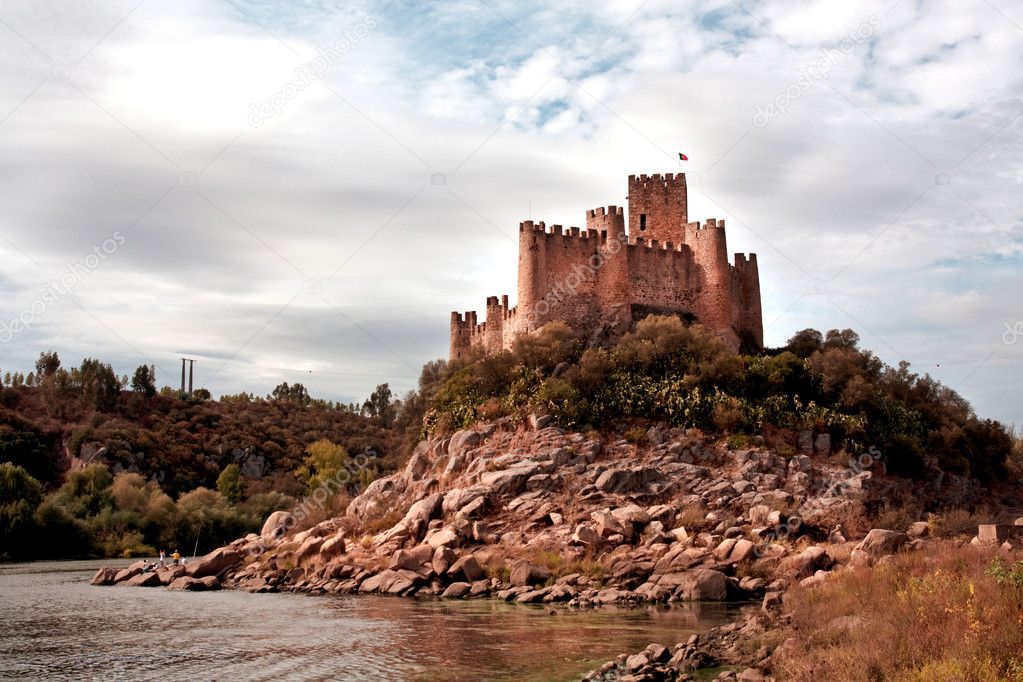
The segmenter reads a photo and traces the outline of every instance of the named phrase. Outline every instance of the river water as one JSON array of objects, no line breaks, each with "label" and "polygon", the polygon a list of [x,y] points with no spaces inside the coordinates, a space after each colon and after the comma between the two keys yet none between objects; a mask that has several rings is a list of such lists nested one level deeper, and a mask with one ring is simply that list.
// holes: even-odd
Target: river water
[{"label": "river water", "polygon": [[99,566],[117,564],[109,561],[27,563],[0,565],[0,678],[150,680],[570,680],[622,652],[635,652],[654,640],[669,645],[720,624],[734,616],[734,609],[719,604],[689,604],[663,608],[572,610],[560,608],[551,616],[546,608],[485,600],[461,601],[370,596],[312,596],[292,594],[251,594],[229,590],[205,593],[171,592],[162,588],[92,587],[87,581]]}]

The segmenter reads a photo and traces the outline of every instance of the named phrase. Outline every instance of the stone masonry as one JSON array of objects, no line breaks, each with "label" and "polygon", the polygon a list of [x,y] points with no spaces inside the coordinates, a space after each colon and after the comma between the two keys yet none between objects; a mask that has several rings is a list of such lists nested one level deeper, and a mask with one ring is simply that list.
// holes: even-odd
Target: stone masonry
[{"label": "stone masonry", "polygon": [[728,262],[724,220],[709,219],[703,224],[688,221],[686,175],[663,174],[628,177],[628,231],[623,208],[614,206],[587,211],[585,229],[525,221],[519,226],[518,303],[510,308],[508,296],[487,298],[485,322],[478,322],[476,311],[451,314],[450,358],[457,360],[477,346],[489,354],[508,348],[517,335],[536,331],[549,321],[562,320],[580,335],[591,336],[600,333],[621,333],[647,314],[670,314],[701,323],[717,332],[734,347],[762,348],[763,334],[760,287],[756,254],[735,254],[733,263]]}]

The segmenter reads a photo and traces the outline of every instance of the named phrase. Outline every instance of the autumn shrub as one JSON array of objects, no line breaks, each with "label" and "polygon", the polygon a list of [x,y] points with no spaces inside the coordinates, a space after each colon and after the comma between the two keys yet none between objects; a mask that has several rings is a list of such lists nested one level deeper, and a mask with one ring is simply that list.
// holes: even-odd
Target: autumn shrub
[{"label": "autumn shrub", "polygon": [[873,526],[880,528],[899,531],[906,531],[910,524],[923,520],[925,516],[919,502],[911,501],[888,502],[875,512]]},{"label": "autumn shrub", "polygon": [[759,437],[783,454],[794,454],[795,435],[803,431],[830,434],[833,447],[851,452],[880,451],[888,473],[920,478],[934,465],[948,472],[989,481],[1005,478],[1008,457],[1023,447],[1000,423],[978,418],[963,398],[929,376],[912,373],[907,362],[889,367],[869,351],[858,348],[859,337],[852,330],[804,330],[795,334],[784,349],[769,349],[757,355],[735,353],[713,330],[669,316],[648,316],[611,346],[585,349],[563,324],[552,324],[518,340],[511,349],[487,356],[478,349],[447,369],[427,408],[424,433],[442,433],[467,426],[479,419],[529,410],[551,414],[563,427],[608,430],[640,421]]},{"label": "autumn shrub", "polygon": [[786,596],[786,607],[795,634],[775,671],[779,679],[808,680],[839,679],[852,681],[915,680],[934,682],[1020,679],[1023,674],[1023,630],[1019,621],[1023,606],[1023,561],[1007,559],[993,551],[942,544],[930,550],[897,555],[891,563],[868,569],[839,572],[817,588],[796,588]]},{"label": "autumn shrub", "polygon": [[939,513],[929,514],[927,519],[931,534],[940,537],[952,537],[966,535],[976,535],[979,524],[988,522],[988,516],[984,514],[978,514],[962,508],[952,508]]}]

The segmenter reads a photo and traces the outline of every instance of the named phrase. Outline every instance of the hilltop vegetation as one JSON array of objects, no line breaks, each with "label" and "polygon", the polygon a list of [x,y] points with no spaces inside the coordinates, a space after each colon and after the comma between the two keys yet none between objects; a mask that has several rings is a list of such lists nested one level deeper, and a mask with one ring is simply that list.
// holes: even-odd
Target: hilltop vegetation
[{"label": "hilltop vegetation", "polygon": [[826,433],[849,453],[880,452],[890,473],[919,477],[929,463],[945,471],[986,481],[1003,478],[1014,445],[1011,433],[1000,423],[978,417],[962,396],[929,376],[911,372],[908,362],[892,368],[858,346],[859,338],[852,330],[804,330],[793,336],[785,347],[756,355],[736,354],[719,337],[699,325],[685,326],[678,318],[650,316],[610,348],[587,348],[561,323],[550,323],[538,334],[520,339],[511,350],[487,357],[476,356],[445,368],[434,389],[426,417],[426,431],[433,432],[465,427],[480,418],[489,419],[528,411],[550,413],[565,427],[628,430],[646,422],[659,422],[732,434],[734,443],[763,439],[782,453],[793,452],[800,432]]}]

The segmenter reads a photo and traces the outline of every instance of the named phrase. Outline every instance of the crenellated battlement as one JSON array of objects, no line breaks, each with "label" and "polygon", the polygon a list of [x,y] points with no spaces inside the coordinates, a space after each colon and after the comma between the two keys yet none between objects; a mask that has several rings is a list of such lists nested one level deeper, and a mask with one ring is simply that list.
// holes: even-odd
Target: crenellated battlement
[{"label": "crenellated battlement", "polygon": [[651,311],[672,312],[701,321],[738,347],[740,337],[756,344],[762,343],[759,279],[755,254],[735,254],[734,264],[728,262],[724,220],[709,218],[703,223],[688,221],[685,174],[630,175],[628,181],[628,209],[613,205],[586,210],[584,228],[527,220],[519,223],[518,305],[510,308],[508,296],[486,298],[486,321],[478,324],[475,311],[451,314],[451,355],[454,360],[476,345],[491,353],[509,347],[515,336],[534,331],[550,320],[561,319],[582,334],[590,334],[596,327],[629,328],[633,315]]}]

